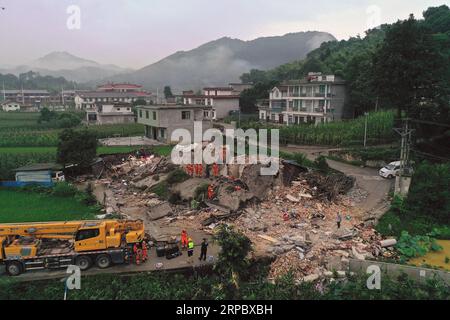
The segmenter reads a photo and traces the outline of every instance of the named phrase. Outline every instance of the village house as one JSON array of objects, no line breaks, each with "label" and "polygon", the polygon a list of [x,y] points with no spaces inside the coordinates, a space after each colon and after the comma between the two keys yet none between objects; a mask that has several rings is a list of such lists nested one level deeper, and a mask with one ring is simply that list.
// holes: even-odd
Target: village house
[{"label": "village house", "polygon": [[24,89],[20,90],[2,90],[0,95],[4,101],[17,102],[21,103],[23,105],[27,105],[35,107],[39,109],[43,105],[47,104],[49,102],[51,95],[47,90],[27,90]]},{"label": "village house", "polygon": [[20,102],[8,101],[4,102],[0,104],[2,110],[6,112],[18,111],[23,112],[37,112],[39,111],[39,107],[35,105],[24,104]]},{"label": "village house", "polygon": [[352,112],[347,108],[346,101],[346,85],[344,80],[337,76],[333,75],[323,75],[320,73],[309,73],[305,79],[285,81],[271,90],[269,100],[259,102],[259,116],[260,120],[265,121],[274,122],[286,125],[309,123],[318,124],[352,117]]},{"label": "village house", "polygon": [[97,87],[97,90],[93,91],[77,91],[74,98],[75,105],[76,109],[83,110],[97,110],[97,105],[104,104],[111,105],[125,103],[131,104],[139,100],[144,100],[148,104],[152,104],[156,100],[155,96],[148,92],[143,90],[142,86],[133,84],[115,84],[114,83],[102,85]]},{"label": "village house", "polygon": [[177,143],[180,141],[172,141],[171,139],[173,131],[177,129],[185,129],[189,131],[193,139],[194,135],[194,122],[202,122],[202,133],[208,129],[212,128],[212,122],[210,116],[212,108],[211,106],[201,105],[153,105],[149,106],[137,106],[138,118],[138,123],[145,124],[145,137],[165,143]]},{"label": "village house", "polygon": [[6,101],[1,103],[1,110],[6,111],[4,112],[16,111],[20,111],[21,107],[21,104],[18,102]]},{"label": "village house", "polygon": [[240,110],[239,100],[240,98],[240,92],[234,90],[234,88],[230,86],[231,87],[208,87],[204,88],[202,94],[196,94],[192,91],[183,91],[183,105],[198,105],[211,106],[211,110],[209,112],[208,117],[214,120],[219,120],[229,116],[231,112]]},{"label": "village house", "polygon": [[88,124],[96,124],[100,125],[105,124],[110,124],[131,123],[135,122],[135,116],[131,104],[127,103],[118,103],[116,104],[96,104],[95,109],[86,111],[86,120]]}]

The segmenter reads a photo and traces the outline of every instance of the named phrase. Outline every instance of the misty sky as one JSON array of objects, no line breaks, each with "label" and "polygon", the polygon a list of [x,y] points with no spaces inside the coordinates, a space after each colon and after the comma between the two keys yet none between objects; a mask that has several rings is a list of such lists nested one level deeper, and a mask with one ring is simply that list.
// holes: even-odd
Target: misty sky
[{"label": "misty sky", "polygon": [[[246,40],[250,40],[261,36],[282,35],[286,33],[313,30],[329,32],[339,39],[343,39],[363,33],[371,25],[378,20],[382,23],[394,22],[399,18],[407,18],[409,13],[414,13],[418,18],[427,7],[445,4],[445,0],[342,0],[338,1],[326,0],[70,0],[0,0],[0,7],[6,7],[6,10],[0,10],[0,66],[22,64],[35,59],[53,51],[67,51],[78,56],[100,62],[135,68],[143,67],[179,50],[190,50],[206,42],[225,36]],[[66,11],[69,5],[78,5],[81,11],[81,28],[77,30],[69,30],[66,23],[69,17]]]}]

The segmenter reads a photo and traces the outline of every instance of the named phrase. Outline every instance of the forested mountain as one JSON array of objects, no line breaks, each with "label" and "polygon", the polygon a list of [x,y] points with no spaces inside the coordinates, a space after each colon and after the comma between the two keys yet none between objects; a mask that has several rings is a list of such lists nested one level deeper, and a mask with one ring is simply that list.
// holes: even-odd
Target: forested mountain
[{"label": "forested mountain", "polygon": [[[269,71],[253,70],[240,76],[243,81],[251,81],[257,83],[254,89],[244,92],[243,99],[247,109],[259,98],[267,98],[269,89],[275,84],[283,80],[300,78],[311,72],[331,73],[342,76],[348,83],[349,103],[355,110],[356,116],[378,108],[394,108],[398,110],[398,117],[410,117],[414,125],[417,142],[426,141],[429,147],[437,150],[427,150],[444,158],[450,158],[450,129],[450,10],[448,6],[444,6],[428,8],[423,14],[423,18],[418,20],[413,16],[390,25],[383,25],[376,29],[367,31],[364,38],[357,37],[344,41],[333,41],[324,43],[317,49],[309,53],[305,59],[282,65]],[[430,146],[437,141],[445,141],[438,150]]]},{"label": "forested mountain", "polygon": [[130,82],[140,83],[150,89],[161,88],[168,84],[177,91],[189,88],[199,89],[204,86],[213,85],[222,85],[238,80],[241,74],[255,68],[265,70],[273,68],[281,64],[306,57],[307,53],[319,47],[321,43],[336,39],[331,34],[322,32],[297,32],[282,36],[264,37],[249,41],[225,37],[202,45],[192,50],[178,52],[165,58],[158,62],[131,73],[112,77],[107,80],[111,81]]},{"label": "forested mountain", "polygon": [[0,74],[0,93],[3,88],[3,84],[6,90],[19,90],[23,87],[25,89],[38,89],[47,90],[53,93],[60,92],[63,87],[65,90],[82,89],[82,88],[74,82],[65,80],[67,79],[61,77],[43,76],[38,73],[32,72],[21,74],[18,77],[12,74]]},{"label": "forested mountain", "polygon": [[36,72],[44,76],[51,76],[56,78],[63,77],[71,81],[75,81],[80,83],[98,80],[118,74],[132,71],[132,70],[119,67],[114,65],[104,64],[78,57],[67,52],[53,52],[20,66],[12,67],[4,69],[0,69],[0,73],[10,73],[18,76],[21,74],[31,71]]}]

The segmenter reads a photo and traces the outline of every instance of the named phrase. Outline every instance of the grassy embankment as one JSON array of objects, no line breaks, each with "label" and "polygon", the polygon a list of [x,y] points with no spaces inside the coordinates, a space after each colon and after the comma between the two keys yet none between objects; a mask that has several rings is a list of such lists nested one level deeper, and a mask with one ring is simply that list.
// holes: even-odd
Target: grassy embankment
[{"label": "grassy embankment", "polygon": [[64,197],[43,193],[24,191],[20,190],[6,189],[1,188],[0,191],[0,223],[30,222],[39,221],[57,221],[93,219],[96,209],[85,204],[73,197]]}]

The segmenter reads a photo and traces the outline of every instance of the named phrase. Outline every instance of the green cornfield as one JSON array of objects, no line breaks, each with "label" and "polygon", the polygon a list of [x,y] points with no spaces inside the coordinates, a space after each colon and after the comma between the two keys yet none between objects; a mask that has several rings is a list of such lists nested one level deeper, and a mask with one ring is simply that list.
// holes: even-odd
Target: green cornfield
[{"label": "green cornfield", "polygon": [[[244,129],[253,128],[257,129],[261,128],[276,129],[280,129],[280,144],[314,145],[347,146],[363,144],[364,137],[365,117],[361,117],[352,120],[332,122],[323,124],[315,125],[308,124],[300,125],[281,126],[261,124],[248,123],[244,125]],[[368,123],[367,140],[369,145],[375,145],[387,143],[391,143],[395,138],[393,129],[394,123],[394,113],[390,111],[382,111],[369,114],[367,121]]]},{"label": "green cornfield", "polygon": [[56,159],[56,152],[48,152],[24,153],[16,153],[12,154],[4,153],[0,153],[0,179],[10,180],[9,179],[14,180],[14,174],[13,170],[19,167],[27,165],[31,163],[45,163],[54,162]]},{"label": "green cornfield", "polygon": [[[0,129],[0,147],[16,147],[41,146],[43,147],[56,146],[58,142],[58,135],[61,131],[61,129],[51,129],[21,128],[8,128],[4,127]],[[88,129],[94,131],[99,139],[117,136],[125,137],[134,136],[140,136],[144,135],[144,126],[140,124],[135,123],[131,124],[111,125],[89,126]],[[83,128],[81,127],[76,130],[80,130]]]}]

